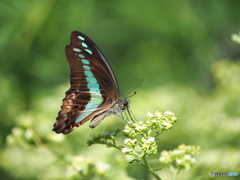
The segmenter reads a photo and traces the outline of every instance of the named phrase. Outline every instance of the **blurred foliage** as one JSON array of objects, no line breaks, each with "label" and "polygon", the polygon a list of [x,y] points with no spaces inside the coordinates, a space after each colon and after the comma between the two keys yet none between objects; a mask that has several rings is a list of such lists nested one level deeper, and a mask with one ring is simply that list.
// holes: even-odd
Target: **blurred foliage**
[{"label": "blurred foliage", "polygon": [[[238,172],[240,165],[239,137],[240,127],[239,89],[240,65],[238,60],[240,55],[239,45],[232,42],[231,34],[239,32],[240,1],[206,0],[197,1],[189,0],[178,1],[174,0],[167,1],[159,0],[144,1],[134,0],[113,1],[75,0],[70,1],[58,0],[29,0],[15,1],[0,1],[0,52],[1,56],[0,65],[0,78],[1,86],[0,111],[1,115],[0,128],[0,174],[2,179],[67,179],[69,173],[68,168],[74,164],[76,157],[82,157],[84,162],[87,161],[86,170],[91,166],[96,169],[90,178],[95,179],[147,179],[152,179],[145,171],[137,167],[123,168],[127,162],[113,150],[98,146],[87,147],[86,141],[91,134],[118,126],[122,128],[125,124],[117,117],[108,117],[97,129],[89,129],[87,123],[67,136],[55,135],[51,130],[57,114],[60,109],[64,92],[69,88],[69,67],[65,57],[64,46],[68,44],[71,31],[76,30],[83,32],[93,39],[104,53],[116,74],[123,97],[144,77],[144,82],[137,90],[137,95],[131,98],[131,108],[139,120],[143,119],[147,111],[161,111],[170,110],[177,114],[178,122],[171,131],[160,138],[158,146],[161,150],[165,149],[170,150],[181,144],[198,145],[202,148],[195,167],[189,171],[180,173],[179,179],[191,179],[198,177],[205,179],[210,179],[210,172]],[[106,173],[98,172],[97,164],[102,164],[107,167]],[[169,172],[160,171],[162,179],[170,179]],[[220,177],[230,179],[235,177]]]}]

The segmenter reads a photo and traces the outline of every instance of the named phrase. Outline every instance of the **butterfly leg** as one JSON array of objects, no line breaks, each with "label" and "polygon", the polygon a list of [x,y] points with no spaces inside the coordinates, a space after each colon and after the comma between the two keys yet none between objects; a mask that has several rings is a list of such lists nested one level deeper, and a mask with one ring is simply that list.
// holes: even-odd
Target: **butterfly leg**
[{"label": "butterfly leg", "polygon": [[110,114],[107,110],[106,112],[104,112],[94,117],[91,121],[89,125],[90,128],[95,128],[104,118]]}]

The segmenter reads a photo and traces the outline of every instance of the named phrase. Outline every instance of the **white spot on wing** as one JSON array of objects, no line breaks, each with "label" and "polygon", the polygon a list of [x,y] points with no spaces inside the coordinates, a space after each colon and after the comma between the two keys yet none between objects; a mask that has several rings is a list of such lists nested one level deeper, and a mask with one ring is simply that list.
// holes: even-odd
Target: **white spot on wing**
[{"label": "white spot on wing", "polygon": [[64,122],[68,117],[68,115],[67,114],[63,114],[64,118]]},{"label": "white spot on wing", "polygon": [[73,48],[73,51],[78,52],[78,53],[82,51],[81,50],[77,48]]}]

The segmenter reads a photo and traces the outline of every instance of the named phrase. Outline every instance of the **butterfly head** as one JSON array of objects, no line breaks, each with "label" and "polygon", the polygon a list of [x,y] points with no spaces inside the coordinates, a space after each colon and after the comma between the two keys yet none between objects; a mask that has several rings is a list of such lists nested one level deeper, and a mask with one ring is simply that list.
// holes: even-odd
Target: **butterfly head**
[{"label": "butterfly head", "polygon": [[123,105],[122,110],[124,111],[127,107],[128,109],[128,107],[130,104],[130,100],[126,98],[124,98],[123,101]]},{"label": "butterfly head", "polygon": [[116,115],[120,114],[125,111],[128,107],[130,103],[130,100],[126,98],[119,98],[118,104],[117,102],[112,109],[112,113]]}]

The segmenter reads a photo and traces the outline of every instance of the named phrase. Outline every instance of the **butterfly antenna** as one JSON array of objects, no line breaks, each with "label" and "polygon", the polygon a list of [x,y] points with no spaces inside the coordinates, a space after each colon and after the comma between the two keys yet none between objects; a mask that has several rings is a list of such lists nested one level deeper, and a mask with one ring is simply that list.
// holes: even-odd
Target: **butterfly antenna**
[{"label": "butterfly antenna", "polygon": [[[134,96],[136,93],[137,92],[133,90],[135,90],[137,88],[143,83],[144,79],[142,78],[140,82],[128,93],[126,94],[129,95],[125,98],[128,98]],[[133,92],[134,91],[134,94],[130,95],[129,94]]]}]

